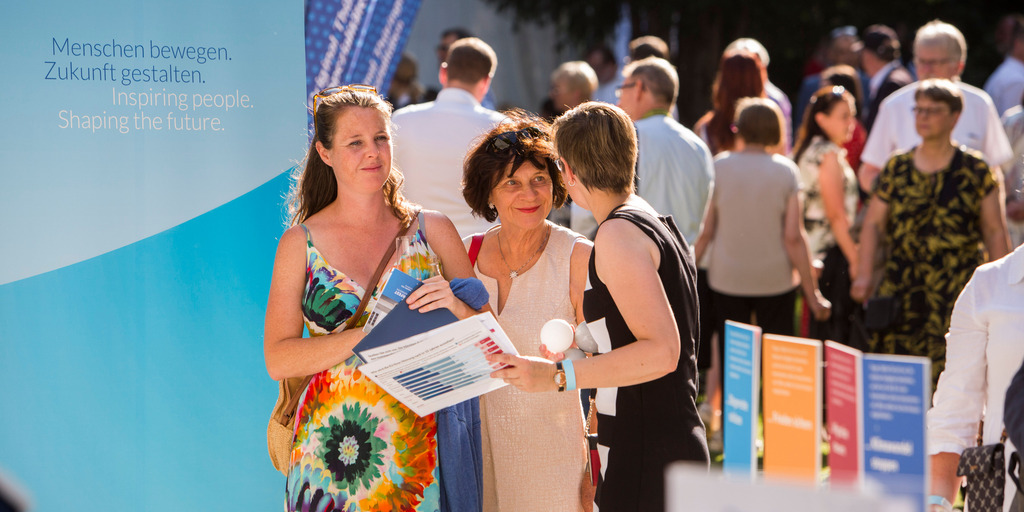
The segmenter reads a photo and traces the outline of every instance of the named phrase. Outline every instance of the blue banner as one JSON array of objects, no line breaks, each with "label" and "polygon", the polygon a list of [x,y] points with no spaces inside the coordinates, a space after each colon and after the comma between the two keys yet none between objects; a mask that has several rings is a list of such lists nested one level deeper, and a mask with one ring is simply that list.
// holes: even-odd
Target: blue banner
[{"label": "blue banner", "polygon": [[284,227],[283,200],[290,186],[289,170],[306,150],[302,2],[290,1],[254,5],[240,0],[57,1],[5,3],[0,21],[5,94],[0,99],[0,238],[0,390],[0,473],[18,482],[38,510],[180,511],[187,510],[266,510],[280,507],[285,479],[270,466],[264,433],[278,387],[267,375],[262,352],[263,319],[276,243]]},{"label": "blue banner", "polygon": [[328,87],[357,83],[372,85],[382,94],[386,94],[420,5],[420,0],[308,0],[306,23],[306,43],[307,97],[311,99],[315,93]]},{"label": "blue banner", "polygon": [[885,493],[910,497],[922,512],[928,487],[929,461],[926,449],[926,413],[931,392],[931,360],[922,357],[864,354],[863,361],[864,435],[864,471],[866,483],[882,489]]},{"label": "blue banner", "polygon": [[752,479],[756,476],[758,457],[756,443],[758,431],[760,370],[760,353],[761,331],[759,327],[726,320],[725,331],[724,381],[723,406],[724,449],[723,471],[727,474]]}]

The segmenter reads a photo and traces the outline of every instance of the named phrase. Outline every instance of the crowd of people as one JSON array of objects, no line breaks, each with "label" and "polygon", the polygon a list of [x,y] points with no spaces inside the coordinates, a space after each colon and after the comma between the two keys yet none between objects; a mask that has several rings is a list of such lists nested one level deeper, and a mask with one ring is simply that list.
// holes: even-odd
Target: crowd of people
[{"label": "crowd of people", "polygon": [[[725,320],[757,324],[766,332],[836,341],[872,352],[930,357],[937,386],[929,423],[934,508],[955,500],[957,460],[984,418],[986,443],[1002,432],[1002,397],[1024,355],[1016,340],[1024,329],[1024,192],[1024,16],[1011,16],[1004,62],[982,90],[960,81],[967,44],[957,27],[937,20],[917,29],[911,58],[904,62],[897,33],[883,25],[832,30],[825,66],[806,77],[794,102],[768,80],[768,51],[754,39],[738,39],[724,49],[713,87],[712,108],[689,130],[676,118],[679,78],[664,41],[650,35],[635,39],[622,71],[612,51],[599,45],[552,71],[550,98],[534,113],[519,109],[495,111],[489,89],[499,60],[489,44],[461,29],[446,30],[438,48],[440,90],[430,92],[415,81],[415,63],[401,63],[387,100],[370,86],[343,85],[313,97],[313,138],[294,187],[291,226],[280,239],[267,310],[264,344],[267,370],[274,380],[314,375],[300,403],[287,475],[285,510],[663,510],[665,465],[680,459],[707,466],[721,442],[719,424]],[[491,355],[492,377],[510,385],[422,418],[361,374],[352,348],[364,337],[361,301],[378,294],[384,282],[370,282],[377,266],[407,270],[425,283],[406,299],[413,310],[450,309],[459,319],[490,311],[520,353]],[[541,342],[541,329],[551,318],[588,326],[599,349],[581,360],[551,352]],[[489,299],[479,308],[451,281],[478,278]],[[405,251],[390,257],[396,235],[412,232]],[[588,447],[585,432],[596,432],[596,446]]]}]

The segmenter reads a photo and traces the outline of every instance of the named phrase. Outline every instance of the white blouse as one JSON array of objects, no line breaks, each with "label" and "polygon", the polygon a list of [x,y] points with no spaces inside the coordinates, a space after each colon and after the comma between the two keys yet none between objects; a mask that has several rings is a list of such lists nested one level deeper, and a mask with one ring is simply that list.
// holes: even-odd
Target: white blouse
[{"label": "white blouse", "polygon": [[[1024,361],[1024,245],[1004,258],[979,267],[958,298],[953,310],[949,332],[946,337],[947,348],[945,369],[940,376],[927,419],[929,455],[943,452],[960,453],[966,448],[975,445],[979,420],[984,419],[983,443],[988,444],[997,442],[1003,430],[1003,410],[1006,391],[1011,380]],[[1012,496],[1014,482],[1007,477],[1007,496]],[[1007,455],[1014,450],[1011,443],[1007,441]]]}]

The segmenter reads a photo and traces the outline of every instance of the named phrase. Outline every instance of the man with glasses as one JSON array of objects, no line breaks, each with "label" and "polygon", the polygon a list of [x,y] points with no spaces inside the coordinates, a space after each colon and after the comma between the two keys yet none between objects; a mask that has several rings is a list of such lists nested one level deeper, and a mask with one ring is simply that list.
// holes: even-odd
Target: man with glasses
[{"label": "man with glasses", "polygon": [[673,119],[669,114],[678,94],[678,75],[673,66],[665,59],[650,57],[627,64],[623,73],[624,79],[619,91],[619,106],[635,123],[638,138],[637,193],[660,213],[673,216],[678,227],[685,240],[692,245],[696,240],[714,176],[713,162],[709,149],[697,135]]},{"label": "man with glasses", "polygon": [[[991,99],[983,90],[958,81],[966,60],[966,42],[961,32],[950,24],[935,20],[921,27],[917,32],[914,43],[914,62],[919,80],[942,78],[957,82],[963,95],[963,110],[952,134],[957,143],[980,151],[991,168],[1001,165],[1014,156]],[[861,188],[870,193],[875,179],[890,157],[898,150],[908,150],[922,142],[915,126],[914,97],[919,81],[902,88],[885,99],[881,105],[861,157],[862,163],[858,177]]]},{"label": "man with glasses", "polygon": [[394,160],[405,177],[404,195],[410,200],[426,208],[440,211],[450,218],[462,237],[487,230],[493,224],[473,216],[462,195],[463,160],[474,139],[487,132],[496,124],[504,120],[505,116],[482,106],[481,102],[487,93],[497,66],[497,58],[492,48],[480,39],[472,37],[457,40],[451,46],[439,72],[439,79],[443,87],[435,101],[405,107],[395,112],[392,119],[396,127],[394,138]]}]

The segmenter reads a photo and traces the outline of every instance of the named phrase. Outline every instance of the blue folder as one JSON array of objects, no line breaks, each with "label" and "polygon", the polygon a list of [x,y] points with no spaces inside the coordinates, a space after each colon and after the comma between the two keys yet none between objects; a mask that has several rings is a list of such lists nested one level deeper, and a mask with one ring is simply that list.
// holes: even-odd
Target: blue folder
[{"label": "blue folder", "polygon": [[401,340],[456,322],[458,318],[447,308],[436,309],[425,313],[409,309],[407,302],[402,300],[353,348],[353,352],[364,362],[368,361],[361,353],[367,350],[384,346],[393,342]]}]

